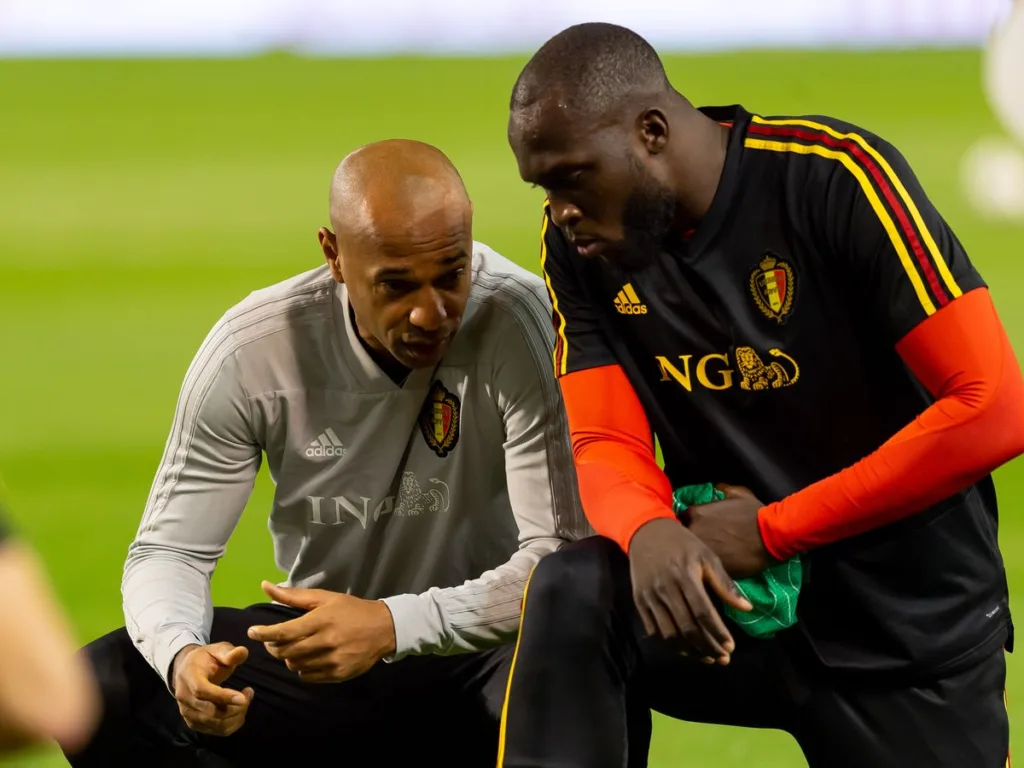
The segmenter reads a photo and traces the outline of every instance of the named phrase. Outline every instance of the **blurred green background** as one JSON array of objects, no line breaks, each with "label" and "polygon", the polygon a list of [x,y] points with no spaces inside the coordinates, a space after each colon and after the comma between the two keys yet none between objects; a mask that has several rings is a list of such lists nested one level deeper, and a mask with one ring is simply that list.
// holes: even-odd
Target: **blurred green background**
[{"label": "blurred green background", "polygon": [[[118,585],[126,549],[133,536],[167,435],[180,382],[194,352],[220,313],[251,291],[321,263],[315,231],[327,221],[327,189],[336,162],[360,144],[388,137],[412,137],[439,145],[461,169],[476,205],[475,236],[536,272],[541,193],[520,182],[504,135],[510,86],[525,59],[311,59],[270,56],[256,59],[163,61],[3,61],[0,67],[0,462],[21,531],[41,552],[83,643],[123,623]],[[959,190],[959,159],[976,137],[1000,132],[980,92],[980,53],[962,51],[882,53],[748,53],[666,58],[674,85],[698,104],[739,104],[763,114],[825,113],[862,125],[899,146],[985,276],[1017,348],[1024,349],[1023,226],[987,223],[974,214]],[[774,768],[804,764],[788,735],[657,721],[652,768]],[[216,603],[241,605],[261,600],[260,579],[278,579],[266,527],[271,485],[265,473],[212,583]],[[998,473],[1003,523],[1001,538],[1014,594],[1024,586],[1023,462]],[[1009,705],[1014,726],[1024,719],[1024,665],[1010,657]],[[8,765],[63,766],[62,757],[46,750],[11,761]]]}]

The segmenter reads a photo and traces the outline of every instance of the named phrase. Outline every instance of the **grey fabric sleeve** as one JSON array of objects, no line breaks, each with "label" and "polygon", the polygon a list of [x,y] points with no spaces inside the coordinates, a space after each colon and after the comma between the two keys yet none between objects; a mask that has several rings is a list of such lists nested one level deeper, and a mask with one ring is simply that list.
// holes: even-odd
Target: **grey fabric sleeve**
[{"label": "grey fabric sleeve", "polygon": [[188,644],[208,644],[212,618],[210,578],[245,507],[261,462],[262,452],[252,433],[248,400],[241,381],[235,355],[238,344],[223,320],[211,331],[189,367],[179,395],[171,429],[151,490],[136,538],[130,546],[122,581],[123,606],[127,630],[144,657],[169,686],[168,671],[176,653]]}]

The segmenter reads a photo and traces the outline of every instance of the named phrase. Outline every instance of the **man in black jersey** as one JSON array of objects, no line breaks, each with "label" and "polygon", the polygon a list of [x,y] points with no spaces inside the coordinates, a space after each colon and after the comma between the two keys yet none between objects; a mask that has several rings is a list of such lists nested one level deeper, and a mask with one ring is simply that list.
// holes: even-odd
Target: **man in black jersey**
[{"label": "man in black jersey", "polygon": [[[826,116],[765,117],[736,106],[695,108],[669,84],[657,54],[638,35],[612,24],[586,24],[566,29],[543,46],[523,70],[512,93],[509,138],[522,178],[546,190],[541,256],[558,337],[553,363],[566,401],[584,510],[600,536],[570,545],[540,562],[529,584],[503,723],[499,767],[599,767],[643,764],[642,731],[627,728],[624,701],[639,692],[653,708],[679,719],[788,730],[815,768],[997,768],[1008,760],[1004,648],[1013,648],[1006,580],[998,543],[994,469],[1024,451],[1024,379],[982,279],[896,148],[868,131]],[[752,639],[721,617],[721,602],[748,609],[733,582],[800,555],[805,573],[796,626],[769,639]],[[670,508],[673,488],[703,482],[727,483],[725,500],[692,508],[682,525]],[[664,449],[664,472],[656,465],[652,431]]]}]

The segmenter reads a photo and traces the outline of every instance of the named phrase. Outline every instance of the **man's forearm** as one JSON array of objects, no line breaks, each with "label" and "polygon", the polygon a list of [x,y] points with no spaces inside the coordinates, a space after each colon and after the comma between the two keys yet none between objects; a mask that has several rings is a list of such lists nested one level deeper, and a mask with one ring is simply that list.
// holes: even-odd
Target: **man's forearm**
[{"label": "man's forearm", "polygon": [[627,552],[633,535],[643,525],[656,519],[674,517],[671,505],[671,483],[655,461],[653,442],[645,413],[623,370],[618,366],[607,366],[573,373],[560,378],[572,436],[573,451],[581,499],[587,518],[598,533],[617,542]]},{"label": "man's forearm", "polygon": [[876,528],[925,509],[963,489],[1024,451],[1024,384],[1017,361],[986,291],[978,290],[962,296],[914,330],[898,347],[902,357],[921,382],[939,398],[920,416],[864,460],[761,510],[758,521],[765,546],[772,555],[780,559]]},{"label": "man's forearm", "polygon": [[126,564],[122,587],[124,612],[128,631],[144,657],[170,688],[172,684],[171,671],[172,663],[180,651],[190,645],[204,645],[208,643],[212,617],[209,575],[177,556],[152,552],[148,547],[134,547]]},{"label": "man's forearm", "polygon": [[560,538],[535,539],[514,554],[508,562],[462,585],[448,588],[433,588],[419,595],[397,595],[383,600],[393,615],[396,640],[396,652],[391,660],[400,659],[407,655],[439,654],[444,655],[482,650],[513,640],[518,629],[524,589],[532,569],[543,556],[556,550],[563,542]]},{"label": "man's forearm", "polygon": [[671,504],[671,489],[656,489],[635,479],[637,473],[630,474],[629,469],[636,459],[624,450],[619,461],[586,459],[577,462],[577,473],[583,506],[592,525],[597,533],[618,543],[624,552],[628,552],[633,535],[644,525],[656,519],[674,519]]}]

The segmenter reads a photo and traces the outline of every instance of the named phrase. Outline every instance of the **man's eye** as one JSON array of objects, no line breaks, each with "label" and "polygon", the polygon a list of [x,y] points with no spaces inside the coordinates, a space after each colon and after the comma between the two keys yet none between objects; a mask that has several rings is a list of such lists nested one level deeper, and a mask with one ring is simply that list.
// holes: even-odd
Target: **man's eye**
[{"label": "man's eye", "polygon": [[400,295],[408,292],[410,289],[409,283],[405,281],[395,280],[385,280],[380,283],[382,290],[386,293],[392,295]]},{"label": "man's eye", "polygon": [[460,279],[465,273],[464,267],[442,276],[438,281],[439,287],[448,288],[453,288],[458,285]]},{"label": "man's eye", "polygon": [[563,189],[569,190],[576,189],[580,186],[583,176],[583,170],[576,170],[563,177],[562,182],[559,186]]}]

